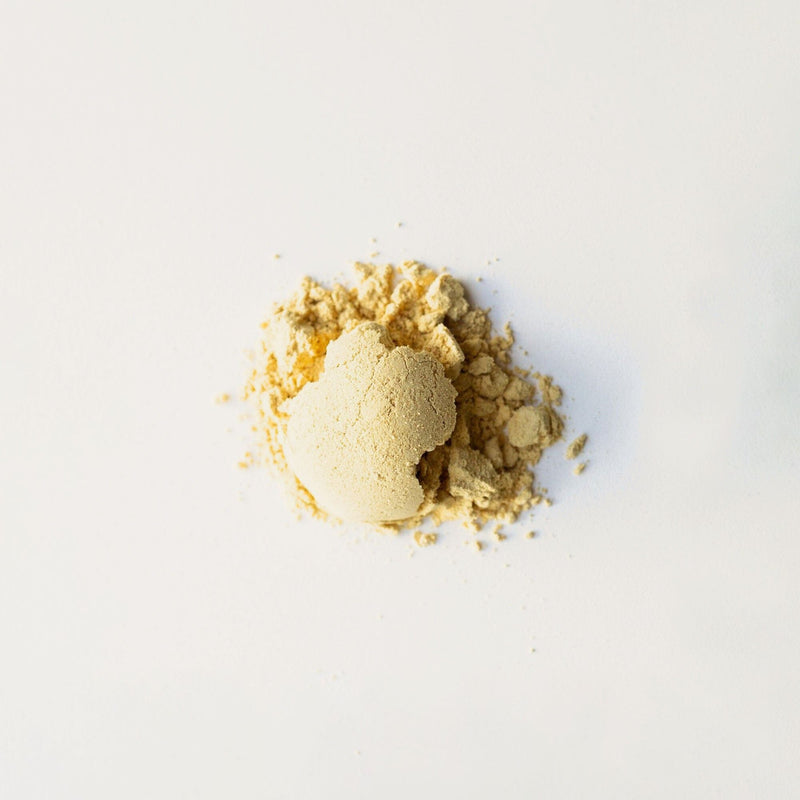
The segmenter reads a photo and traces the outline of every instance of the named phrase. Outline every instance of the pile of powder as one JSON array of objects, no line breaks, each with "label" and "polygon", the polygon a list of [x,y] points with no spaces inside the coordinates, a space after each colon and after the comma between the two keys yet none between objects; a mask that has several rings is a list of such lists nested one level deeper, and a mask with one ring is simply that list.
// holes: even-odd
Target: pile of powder
[{"label": "pile of powder", "polygon": [[[549,378],[511,365],[512,332],[507,324],[501,336],[493,333],[487,310],[469,304],[462,284],[446,272],[437,272],[415,261],[399,266],[356,263],[357,284],[352,289],[336,283],[329,289],[306,277],[297,292],[266,319],[243,395],[255,406],[256,455],[249,458],[272,467],[289,481],[299,505],[316,516],[373,521],[395,529],[458,519],[475,529],[488,521],[509,523],[544,498],[535,489],[532,469],[545,450],[561,438],[565,422],[557,411],[563,393]],[[352,487],[358,475],[365,476],[368,486]]]},{"label": "pile of powder", "polygon": [[320,507],[346,521],[382,523],[406,519],[416,513],[425,496],[415,473],[422,455],[443,444],[450,437],[456,421],[456,392],[441,363],[429,353],[405,347],[395,347],[385,327],[373,322],[364,322],[329,344],[325,359],[325,369],[318,381],[307,384],[296,397],[285,402],[279,409],[289,414],[284,446],[289,466]]}]

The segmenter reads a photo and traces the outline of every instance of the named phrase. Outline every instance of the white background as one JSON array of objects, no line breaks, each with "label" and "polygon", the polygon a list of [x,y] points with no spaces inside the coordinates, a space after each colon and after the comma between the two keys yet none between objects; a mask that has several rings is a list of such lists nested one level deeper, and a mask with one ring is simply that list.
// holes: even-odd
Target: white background
[{"label": "white background", "polygon": [[[0,25],[0,410],[0,795],[4,798],[719,798],[799,796],[800,715],[798,427],[800,312],[800,6],[795,2],[408,2],[44,3],[4,0]],[[413,257],[453,270],[500,324],[510,318],[535,367],[554,374],[567,390],[571,434],[589,431],[588,471],[576,479],[558,449],[540,470],[556,504],[501,545],[475,554],[458,528],[415,556],[410,540],[296,520],[267,475],[235,469],[246,443],[238,405],[214,407],[214,394],[238,391],[261,319],[307,272],[327,281],[376,248],[390,261]]]}]

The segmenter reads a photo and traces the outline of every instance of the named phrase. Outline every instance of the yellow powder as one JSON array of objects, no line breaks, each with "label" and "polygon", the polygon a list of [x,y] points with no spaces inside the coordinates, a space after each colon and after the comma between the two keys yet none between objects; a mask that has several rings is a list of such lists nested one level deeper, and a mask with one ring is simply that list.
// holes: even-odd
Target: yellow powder
[{"label": "yellow powder", "polygon": [[382,523],[409,518],[421,505],[424,494],[415,472],[422,455],[447,441],[456,422],[455,391],[440,362],[428,352],[417,352],[406,346],[394,347],[385,327],[373,322],[365,322],[331,342],[327,350],[324,370],[318,381],[308,384],[293,398],[285,402],[279,409],[289,415],[283,447],[290,467],[321,508],[343,520]]},{"label": "yellow powder", "polygon": [[567,448],[565,455],[566,459],[575,459],[583,450],[588,438],[586,434],[582,434],[572,441]]},{"label": "yellow powder", "polygon": [[583,473],[586,467],[587,462],[582,462],[577,465],[573,470],[573,474],[577,476]]},{"label": "yellow powder", "polygon": [[253,404],[259,460],[288,480],[300,506],[316,516],[380,521],[384,528],[418,527],[424,519],[434,524],[458,518],[474,527],[490,521],[508,524],[543,498],[534,489],[533,470],[544,450],[560,439],[565,425],[557,409],[563,395],[549,376],[529,374],[511,364],[512,332],[507,324],[502,334],[493,332],[487,310],[469,304],[461,282],[412,260],[399,266],[356,263],[357,282],[352,288],[337,284],[328,288],[306,277],[293,297],[275,307],[265,322],[243,395]]},{"label": "yellow powder", "polygon": [[436,533],[425,533],[419,530],[414,533],[414,540],[419,547],[427,547],[436,543],[438,537]]}]

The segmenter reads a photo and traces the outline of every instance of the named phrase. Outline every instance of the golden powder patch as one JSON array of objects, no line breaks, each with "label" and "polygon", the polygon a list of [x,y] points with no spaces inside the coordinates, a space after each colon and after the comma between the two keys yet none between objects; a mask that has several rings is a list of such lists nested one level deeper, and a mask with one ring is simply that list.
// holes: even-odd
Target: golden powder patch
[{"label": "golden powder patch", "polygon": [[[459,280],[412,260],[399,267],[357,262],[354,287],[336,284],[328,288],[307,277],[287,301],[277,305],[265,321],[243,394],[255,409],[256,460],[286,478],[300,507],[319,517],[368,521],[389,529],[416,528],[425,520],[432,524],[459,519],[475,529],[488,522],[510,523],[543,499],[534,489],[533,469],[546,449],[562,438],[565,423],[559,411],[562,393],[549,376],[528,372],[511,364],[512,332],[507,324],[500,335],[493,331],[487,310],[471,305]],[[436,535],[416,533],[419,546],[433,544]]]}]

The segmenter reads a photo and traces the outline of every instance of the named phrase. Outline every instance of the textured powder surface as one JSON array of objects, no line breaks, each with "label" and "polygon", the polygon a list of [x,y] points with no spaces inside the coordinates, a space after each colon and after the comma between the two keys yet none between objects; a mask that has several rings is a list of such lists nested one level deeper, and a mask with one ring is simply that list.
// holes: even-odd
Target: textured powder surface
[{"label": "textured powder surface", "polygon": [[323,372],[319,380],[305,385],[295,398],[287,401],[281,409],[289,415],[284,446],[289,466],[322,509],[344,521],[385,522],[405,519],[413,515],[423,502],[423,489],[415,475],[422,454],[445,442],[456,423],[456,393],[440,362],[427,352],[417,352],[405,346],[395,348],[384,326],[365,322],[329,344]]},{"label": "textured powder surface", "polygon": [[[295,295],[276,307],[262,326],[263,333],[243,395],[256,407],[254,460],[273,467],[290,482],[300,506],[316,515],[355,519],[383,517],[386,527],[418,527],[423,520],[435,523],[459,518],[475,529],[485,522],[510,522],[543,498],[534,488],[533,468],[545,449],[562,438],[561,391],[548,376],[531,373],[511,365],[512,334],[507,324],[502,335],[494,334],[487,311],[469,304],[462,285],[447,272],[437,272],[415,261],[399,266],[357,263],[357,284],[350,288],[337,284],[327,288],[306,277]],[[361,433],[362,438],[326,449],[324,437],[347,419],[363,421],[362,395],[370,391],[373,367],[398,377],[415,365],[445,407],[442,374],[412,357],[426,355],[436,360],[455,391],[455,425],[446,415],[437,423],[420,418],[418,430],[394,419],[395,411],[382,384],[373,388],[369,400],[373,423],[383,433]],[[381,441],[390,429],[414,442],[407,450],[384,448],[376,474],[400,482],[398,488],[386,488],[377,508],[342,498],[339,507],[330,495],[336,483],[328,469],[345,460],[361,460],[359,472],[371,473],[375,465],[363,463],[362,443]],[[335,396],[343,374],[350,368],[348,403]],[[366,322],[374,323],[366,345],[361,334],[347,335]],[[411,388],[404,400],[412,409],[425,392]]]}]

